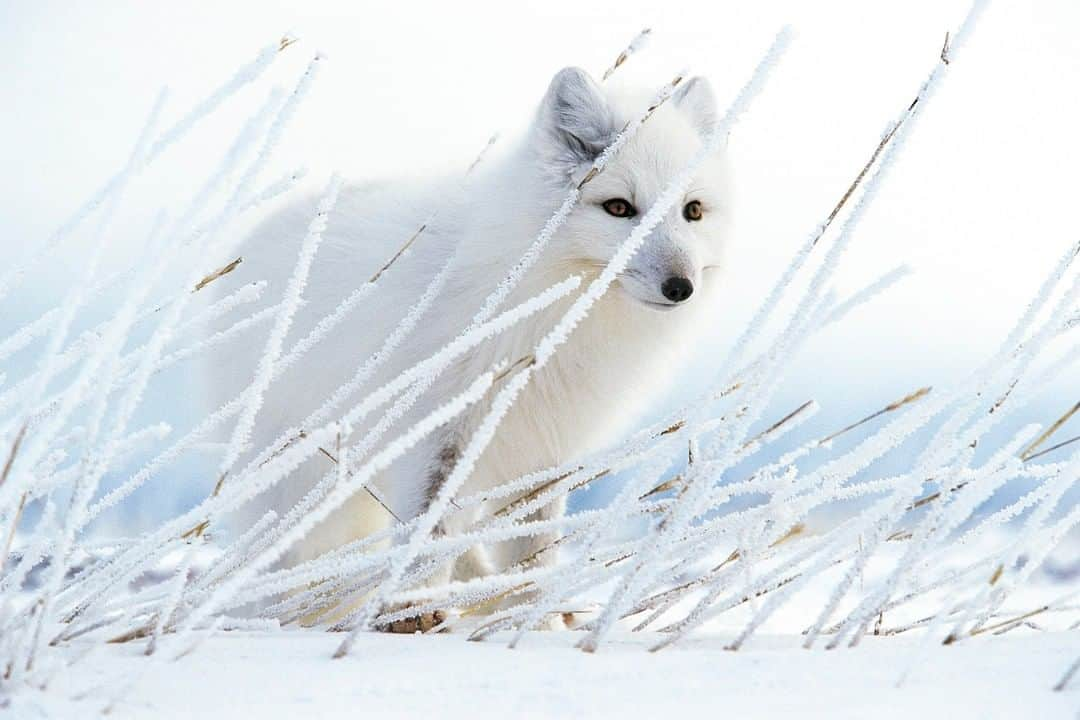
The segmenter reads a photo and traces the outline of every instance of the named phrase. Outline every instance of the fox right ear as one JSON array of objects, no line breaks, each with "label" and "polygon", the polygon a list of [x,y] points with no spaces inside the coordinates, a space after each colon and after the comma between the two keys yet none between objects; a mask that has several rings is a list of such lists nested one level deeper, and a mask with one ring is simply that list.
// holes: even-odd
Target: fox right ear
[{"label": "fox right ear", "polygon": [[598,85],[583,69],[569,66],[555,75],[542,102],[538,119],[539,128],[548,144],[552,160],[570,166],[566,169],[571,172],[581,164],[590,163],[610,144],[616,134],[613,114]]}]

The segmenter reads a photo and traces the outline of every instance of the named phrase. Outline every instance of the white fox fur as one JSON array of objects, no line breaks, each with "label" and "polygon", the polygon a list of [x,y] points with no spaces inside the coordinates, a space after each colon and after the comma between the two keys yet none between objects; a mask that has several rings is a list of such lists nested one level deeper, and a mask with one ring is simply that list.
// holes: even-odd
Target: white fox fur
[{"label": "white fox fur", "polygon": [[[460,332],[530,244],[572,186],[580,181],[599,152],[654,99],[651,95],[602,87],[579,69],[565,69],[555,76],[525,137],[499,157],[480,164],[462,193],[456,182],[431,183],[426,190],[405,192],[396,184],[346,186],[332,214],[286,348],[367,279],[437,210],[436,216],[409,251],[382,276],[375,292],[305,359],[272,384],[255,426],[253,451],[266,447],[285,429],[296,426],[376,350],[449,257],[458,253],[445,288],[426,316],[359,393],[368,392],[440,348]],[[720,153],[707,162],[682,201],[651,234],[626,271],[523,392],[502,423],[462,491],[466,495],[550,466],[579,459],[617,440],[670,385],[714,313],[723,251],[730,230],[731,192],[726,160]],[[707,82],[694,77],[650,117],[601,174],[585,185],[582,200],[501,309],[509,308],[572,274],[582,275],[583,287],[598,274],[639,218],[611,216],[602,204],[622,198],[643,214],[666,185],[692,158],[714,119],[714,101]],[[483,403],[396,462],[374,482],[396,515],[408,519],[422,511],[489,406]],[[501,360],[514,361],[527,355],[570,305],[571,296],[472,351],[447,371],[386,437],[391,438]],[[262,225],[244,248],[246,279],[266,278],[279,293],[290,273],[316,201],[295,202]],[[292,549],[290,562],[308,559],[384,526],[392,520],[363,492]],[[551,538],[541,537],[474,550],[433,579],[467,578],[494,572],[546,545]],[[208,380],[216,406],[247,385],[261,342],[251,341],[248,350],[213,362]],[[283,482],[268,500],[281,514],[334,465],[320,454]],[[454,535],[507,502],[459,512],[446,519],[439,531]],[[693,296],[677,305],[665,297],[661,285],[672,276],[686,278],[693,286]],[[696,199],[702,206],[701,220],[687,220],[684,205]],[[540,513],[545,518],[564,513],[564,502],[554,502]],[[537,562],[554,563],[554,552],[545,552]]]}]

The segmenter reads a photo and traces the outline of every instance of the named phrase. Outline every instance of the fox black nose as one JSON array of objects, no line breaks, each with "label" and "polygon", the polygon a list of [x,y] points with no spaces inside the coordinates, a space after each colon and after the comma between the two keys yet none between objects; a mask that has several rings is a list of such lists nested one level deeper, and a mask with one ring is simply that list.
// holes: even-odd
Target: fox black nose
[{"label": "fox black nose", "polygon": [[690,298],[693,293],[693,285],[689,279],[684,277],[670,277],[661,284],[661,291],[665,298],[674,303],[680,303],[685,301]]}]

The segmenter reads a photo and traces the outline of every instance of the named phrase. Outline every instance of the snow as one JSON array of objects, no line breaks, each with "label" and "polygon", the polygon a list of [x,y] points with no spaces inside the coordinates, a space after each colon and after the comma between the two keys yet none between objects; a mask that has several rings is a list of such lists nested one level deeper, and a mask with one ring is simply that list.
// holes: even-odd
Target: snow
[{"label": "snow", "polygon": [[[505,647],[510,634],[498,634],[490,642],[470,643],[456,636],[361,635],[347,658],[329,659],[341,635],[305,632],[227,632],[216,635],[176,663],[157,663],[147,670],[143,642],[108,646],[85,657],[69,673],[57,678],[48,695],[27,695],[16,698],[15,717],[84,717],[114,702],[108,718],[304,718],[467,718],[488,717],[537,718],[786,717],[840,719],[941,718],[964,719],[1070,718],[1080,702],[1076,689],[1056,693],[1051,690],[1077,652],[1076,635],[1018,634],[936,650],[923,657],[899,688],[897,658],[907,658],[917,643],[907,638],[868,638],[857,651],[802,651],[798,635],[760,635],[742,652],[723,650],[731,635],[698,636],[654,655],[646,652],[658,635],[617,633],[594,655],[572,650],[577,633],[530,633],[515,650]],[[133,676],[140,680],[117,700],[111,695]]]}]

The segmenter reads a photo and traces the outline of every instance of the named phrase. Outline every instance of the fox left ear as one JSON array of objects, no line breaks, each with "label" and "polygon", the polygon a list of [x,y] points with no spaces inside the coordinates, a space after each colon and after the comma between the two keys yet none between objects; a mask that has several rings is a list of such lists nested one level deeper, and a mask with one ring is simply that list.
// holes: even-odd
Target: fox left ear
[{"label": "fox left ear", "polygon": [[676,106],[686,114],[701,135],[705,135],[711,131],[717,119],[715,96],[708,81],[700,76],[696,76],[682,82],[675,92],[672,98]]},{"label": "fox left ear", "polygon": [[614,138],[616,133],[613,114],[597,83],[582,69],[566,68],[555,75],[542,102],[538,122],[541,131],[545,137],[552,160],[573,167],[592,162]]}]

